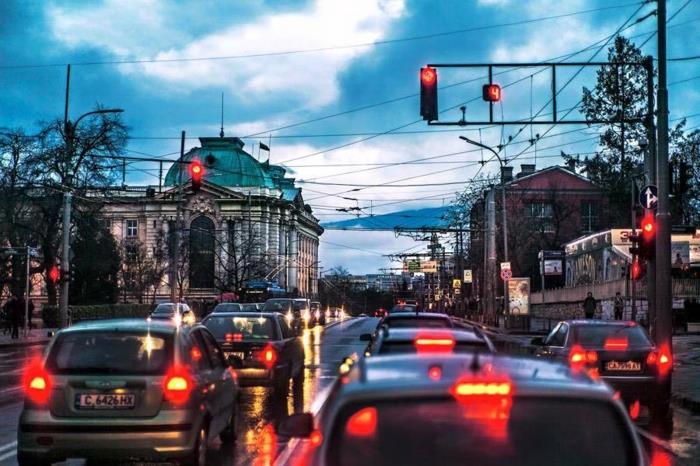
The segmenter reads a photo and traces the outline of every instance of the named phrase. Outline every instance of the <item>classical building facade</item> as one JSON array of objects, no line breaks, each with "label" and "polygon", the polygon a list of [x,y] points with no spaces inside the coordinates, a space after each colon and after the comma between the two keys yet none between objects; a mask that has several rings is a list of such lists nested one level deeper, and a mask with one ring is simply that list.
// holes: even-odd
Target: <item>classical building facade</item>
[{"label": "classical building facade", "polygon": [[[244,143],[238,137],[201,137],[201,147],[194,147],[184,155],[182,164],[174,163],[166,175],[162,188],[154,187],[126,188],[114,190],[107,198],[103,217],[111,232],[124,249],[124,268],[134,266],[134,273],[139,273],[137,264],[148,260],[157,281],[146,290],[158,299],[165,299],[174,285],[180,295],[187,297],[210,298],[229,292],[239,294],[247,280],[266,280],[285,288],[289,294],[310,297],[317,295],[318,257],[319,236],[324,232],[309,206],[304,203],[301,189],[296,187],[293,178],[287,178],[284,167],[259,162],[243,150]],[[193,191],[187,163],[198,160],[204,168],[203,182],[197,191]],[[169,262],[174,250],[174,236],[180,234],[179,262],[175,277],[170,272]],[[181,211],[181,223],[177,223],[178,203]]]}]

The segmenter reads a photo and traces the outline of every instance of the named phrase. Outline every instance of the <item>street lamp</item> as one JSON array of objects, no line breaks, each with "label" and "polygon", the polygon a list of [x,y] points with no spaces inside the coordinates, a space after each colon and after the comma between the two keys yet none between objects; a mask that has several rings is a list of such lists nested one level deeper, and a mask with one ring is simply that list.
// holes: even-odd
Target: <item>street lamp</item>
[{"label": "street lamp", "polygon": [[[460,139],[472,145],[488,150],[495,156],[499,163],[501,170],[502,206],[502,223],[503,241],[504,261],[508,263],[509,259],[507,236],[508,235],[507,224],[506,193],[505,181],[503,177],[503,168],[507,165],[507,160],[502,159],[499,153],[491,147],[463,136],[459,136]],[[507,283],[504,279],[504,288],[503,292],[504,300],[504,313],[507,309],[506,295],[507,297]],[[495,274],[495,264],[493,264],[494,272]],[[491,279],[494,279],[492,275]]]},{"label": "street lamp", "polygon": [[[60,303],[60,324],[62,328],[68,326],[68,307],[70,260],[70,231],[72,194],[70,191],[70,175],[69,173],[63,200],[63,220],[62,237],[63,251],[62,268],[64,272]],[[66,139],[66,153],[68,159],[72,155],[76,128],[82,119],[88,116],[97,114],[118,113],[123,113],[123,109],[115,108],[117,109],[100,109],[82,114],[73,124],[66,118],[64,122],[64,131]]]}]

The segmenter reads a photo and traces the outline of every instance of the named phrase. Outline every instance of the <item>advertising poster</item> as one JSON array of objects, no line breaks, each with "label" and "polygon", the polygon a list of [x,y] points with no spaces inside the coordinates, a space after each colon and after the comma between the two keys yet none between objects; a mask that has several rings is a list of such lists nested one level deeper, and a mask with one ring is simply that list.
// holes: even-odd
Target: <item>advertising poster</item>
[{"label": "advertising poster", "polygon": [[515,277],[508,281],[509,310],[511,315],[525,315],[529,314],[530,288],[530,278],[517,278]]},{"label": "advertising poster", "polygon": [[687,267],[690,262],[690,248],[688,242],[672,242],[671,253],[672,266],[675,268],[680,268]]}]

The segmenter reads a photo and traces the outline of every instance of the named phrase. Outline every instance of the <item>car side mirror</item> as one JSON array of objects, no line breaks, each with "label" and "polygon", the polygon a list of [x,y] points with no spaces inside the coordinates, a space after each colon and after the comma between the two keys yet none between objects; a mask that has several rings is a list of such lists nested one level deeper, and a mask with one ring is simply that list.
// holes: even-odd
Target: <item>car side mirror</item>
[{"label": "car side mirror", "polygon": [[534,339],[533,337],[530,343],[530,344],[536,346],[543,346],[544,344],[544,338],[542,337],[535,337]]},{"label": "car side mirror", "polygon": [[360,341],[371,341],[372,339],[372,334],[368,333],[364,333],[359,336]]},{"label": "car side mirror", "polygon": [[299,414],[294,414],[285,418],[278,423],[276,427],[277,434],[287,437],[308,438],[314,430],[313,415],[310,413],[297,413]]},{"label": "car side mirror", "polygon": [[47,338],[52,338],[56,333],[55,331],[47,331]]}]

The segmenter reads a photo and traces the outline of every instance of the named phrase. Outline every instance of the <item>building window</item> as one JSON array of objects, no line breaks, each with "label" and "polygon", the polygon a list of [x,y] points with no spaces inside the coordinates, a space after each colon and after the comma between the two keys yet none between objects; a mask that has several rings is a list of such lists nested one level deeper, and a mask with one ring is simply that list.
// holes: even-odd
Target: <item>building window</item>
[{"label": "building window", "polygon": [[589,233],[595,231],[597,231],[599,227],[598,222],[598,204],[594,201],[582,201],[581,206],[582,226],[584,233]]},{"label": "building window", "polygon": [[129,238],[136,238],[138,235],[138,221],[136,220],[126,220],[126,237]]},{"label": "building window", "polygon": [[554,211],[553,204],[549,202],[533,202],[525,204],[525,216],[532,219],[535,222],[534,225],[541,226],[543,233],[552,233],[555,231],[554,226]]}]

